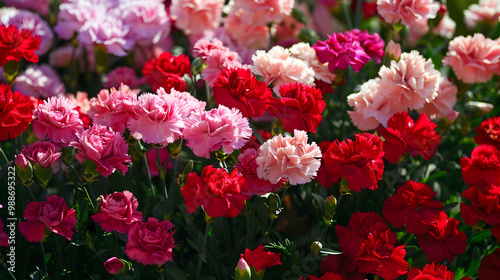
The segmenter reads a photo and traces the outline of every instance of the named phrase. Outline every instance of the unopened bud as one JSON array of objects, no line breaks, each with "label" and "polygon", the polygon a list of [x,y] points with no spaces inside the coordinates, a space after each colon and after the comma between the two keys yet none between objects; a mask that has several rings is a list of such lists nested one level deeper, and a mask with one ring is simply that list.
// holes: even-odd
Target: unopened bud
[{"label": "unopened bud", "polygon": [[310,248],[311,248],[312,253],[316,254],[316,255],[320,253],[322,249],[323,248],[321,243],[317,241],[316,241],[312,243]]},{"label": "unopened bud", "polygon": [[251,278],[251,271],[250,267],[243,257],[243,254],[241,254],[240,257],[240,259],[235,269],[235,280],[250,280]]}]

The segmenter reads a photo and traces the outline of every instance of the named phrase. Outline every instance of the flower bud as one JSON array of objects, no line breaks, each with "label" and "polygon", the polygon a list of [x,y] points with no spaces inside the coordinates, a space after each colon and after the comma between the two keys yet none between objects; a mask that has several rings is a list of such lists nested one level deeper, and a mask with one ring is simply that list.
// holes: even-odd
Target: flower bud
[{"label": "flower bud", "polygon": [[323,248],[321,243],[317,241],[316,241],[312,243],[310,249],[311,247],[311,251],[315,254],[316,254],[316,255],[320,253],[322,249]]},{"label": "flower bud", "polygon": [[351,193],[351,189],[348,187],[349,183],[343,176],[340,183],[340,193],[343,195],[347,195]]},{"label": "flower bud", "polygon": [[49,168],[44,168],[38,163],[37,162],[34,166],[34,172],[35,176],[42,187],[46,187],[52,178],[51,174],[52,170],[52,166],[47,167]]},{"label": "flower bud", "polygon": [[120,274],[124,273],[130,269],[130,265],[127,261],[113,257],[109,259],[104,263],[107,272],[113,275]]},{"label": "flower bud", "polygon": [[279,196],[273,193],[271,193],[268,197],[268,203],[267,201],[268,209],[268,213],[270,218],[274,220],[275,218],[276,220],[278,216],[282,210],[282,209]]},{"label": "flower bud", "polygon": [[240,259],[235,270],[235,280],[251,280],[251,271],[250,267],[243,257],[243,254],[241,254],[240,257]]},{"label": "flower bud", "polygon": [[464,113],[469,117],[479,117],[488,113],[492,110],[494,106],[491,104],[483,102],[474,101],[470,101],[465,104],[464,111]]}]

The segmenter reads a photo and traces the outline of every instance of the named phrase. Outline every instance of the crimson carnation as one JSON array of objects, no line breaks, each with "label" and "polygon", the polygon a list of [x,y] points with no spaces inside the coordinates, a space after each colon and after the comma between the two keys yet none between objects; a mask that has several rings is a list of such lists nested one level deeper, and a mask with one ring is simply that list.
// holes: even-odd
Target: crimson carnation
[{"label": "crimson carnation", "polygon": [[[312,275],[309,275],[309,280],[343,280],[343,279],[340,275],[332,273],[326,273],[320,278],[317,277]],[[306,278],[300,277],[299,276],[299,280],[306,280]]]},{"label": "crimson carnation", "polygon": [[460,163],[462,171],[463,180],[470,186],[475,186],[481,188],[487,188],[492,185],[500,185],[500,151],[493,146],[485,145],[483,144],[473,149],[470,159],[466,157],[461,159]]},{"label": "crimson carnation", "polygon": [[418,244],[427,255],[430,262],[440,262],[446,259],[453,261],[454,256],[462,254],[465,250],[467,245],[466,240],[466,234],[458,230],[459,221],[453,218],[448,218],[446,213],[442,211],[436,219],[429,224],[429,229],[427,233],[422,235],[417,235],[418,240]]},{"label": "crimson carnation", "polygon": [[270,99],[272,97],[272,93],[265,82],[257,81],[256,77],[251,73],[250,69],[236,68],[229,69],[225,69],[219,74],[212,87],[215,101],[218,105],[221,104],[230,108],[237,108],[242,114],[246,118],[262,116],[268,108]]},{"label": "crimson carnation", "polygon": [[388,122],[387,128],[380,126],[377,128],[377,132],[385,139],[384,144],[385,158],[392,163],[396,163],[407,151],[413,158],[419,154],[426,160],[428,160],[434,156],[441,141],[441,136],[434,130],[437,126],[436,124],[429,120],[425,113],[422,113],[415,123],[409,115],[407,110],[392,116]]},{"label": "crimson carnation", "polygon": [[323,94],[319,89],[300,83],[291,83],[289,84],[281,85],[278,90],[282,98],[272,98],[270,106],[270,113],[281,121],[285,130],[291,133],[296,129],[314,133],[316,133],[316,129],[322,121],[322,112],[324,111],[326,104],[323,98]]},{"label": "crimson carnation", "polygon": [[253,250],[245,249],[244,256],[245,260],[249,266],[253,266],[258,274],[262,270],[264,270],[269,267],[282,264],[280,260],[280,253],[266,252],[262,244],[261,243],[258,247]]},{"label": "crimson carnation", "polygon": [[335,140],[329,147],[324,157],[326,169],[331,173],[333,180],[337,181],[343,176],[349,183],[348,187],[353,191],[360,192],[363,187],[372,190],[378,189],[378,180],[382,179],[384,168],[383,158],[384,154],[382,140],[377,136],[369,133],[355,134],[356,141],[348,140],[341,142]]},{"label": "crimson carnation", "polygon": [[363,243],[355,259],[354,263],[359,266],[359,271],[376,274],[387,280],[392,280],[397,278],[402,275],[406,274],[408,269],[408,264],[404,259],[406,252],[404,249],[405,245],[395,246],[397,239],[397,235],[388,229],[383,232],[377,232],[368,235],[366,240]]},{"label": "crimson carnation", "polygon": [[433,263],[429,263],[422,269],[417,268],[413,268],[409,271],[407,280],[454,280],[454,273],[448,270],[446,266],[441,264]]},{"label": "crimson carnation", "polygon": [[34,52],[40,48],[40,40],[38,35],[33,36],[29,30],[23,28],[20,33],[19,30],[15,25],[10,25],[7,27],[3,25],[0,25],[0,67],[4,65],[9,61],[20,61],[24,57],[28,61],[34,63],[38,63],[39,57]]},{"label": "crimson carnation", "polygon": [[32,115],[35,108],[34,103],[29,97],[23,95],[19,92],[15,91],[14,94],[11,90],[11,86],[6,84],[0,84],[0,125],[2,128],[0,131],[0,141],[4,141],[16,138],[27,128],[33,119]]},{"label": "crimson carnation", "polygon": [[429,223],[434,220],[441,211],[442,207],[442,203],[439,201],[433,201],[432,199],[437,193],[432,191],[428,185],[416,182],[410,180],[405,182],[403,186],[401,186],[397,189],[397,193],[388,198],[384,203],[383,212],[385,219],[396,228],[400,228],[405,225],[408,232],[415,234],[423,234],[428,231]]},{"label": "crimson carnation", "polygon": [[331,145],[332,141],[324,141],[318,144],[318,145],[322,153],[321,165],[318,171],[317,170],[317,175],[315,179],[324,187],[328,189],[339,179],[335,180],[335,176],[328,172],[327,168],[326,168],[324,160],[326,152],[327,151],[329,146]]},{"label": "crimson carnation", "polygon": [[107,232],[116,231],[122,233],[128,233],[135,224],[142,221],[142,212],[138,211],[138,201],[131,192],[126,190],[122,192],[116,192],[110,195],[101,196],[101,201],[99,202],[100,212],[94,214],[91,218],[103,228]]},{"label": "crimson carnation", "polygon": [[487,256],[484,257],[481,261],[481,263],[479,269],[479,278],[477,279],[497,279],[500,274],[500,248],[497,248],[497,249]]},{"label": "crimson carnation", "polygon": [[[161,87],[165,87],[165,90],[172,88],[179,91],[184,91],[187,87],[184,81],[181,82],[183,74],[191,74],[191,65],[187,56],[183,54],[174,57],[170,52],[164,52],[156,59],[151,59],[145,63],[142,73],[146,80],[146,83],[155,91]],[[166,92],[170,92],[170,89]]]},{"label": "crimson carnation", "polygon": [[182,197],[184,198],[185,204],[189,213],[193,213],[198,208],[202,206],[210,217],[216,218],[220,216],[227,217],[235,217],[242,212],[245,201],[250,197],[241,194],[241,190],[243,183],[243,179],[235,168],[230,174],[224,168],[215,168],[212,166],[204,166],[201,177],[194,172],[189,173],[185,185],[181,190]]},{"label": "crimson carnation", "polygon": [[482,122],[480,126],[474,130],[479,134],[474,137],[474,141],[478,144],[484,144],[491,145],[500,150],[500,117],[493,117],[495,118],[490,118]]},{"label": "crimson carnation", "polygon": [[125,248],[125,252],[131,260],[136,260],[140,263],[146,265],[151,265],[153,264],[162,265],[169,261],[173,260],[172,250],[176,245],[173,238],[175,231],[170,230],[175,226],[169,221],[165,220],[160,222],[155,218],[150,217],[147,222],[138,223],[132,227],[128,235],[128,242]]},{"label": "crimson carnation", "polygon": [[346,70],[348,66],[351,66],[355,72],[359,72],[370,59],[370,56],[366,53],[364,49],[360,44],[361,43],[352,37],[341,33],[334,33],[330,36],[329,34],[327,41],[318,41],[311,47],[315,49],[318,58],[321,63],[329,63],[328,67],[331,72],[333,72],[337,69]]},{"label": "crimson carnation", "polygon": [[366,274],[359,271],[357,266],[353,264],[353,259],[348,260],[344,254],[338,255],[328,255],[321,260],[319,268],[321,272],[325,274],[329,272],[332,272],[339,275],[344,279],[355,280],[366,280]]},{"label": "crimson carnation", "polygon": [[500,186],[491,186],[483,192],[478,187],[471,187],[463,192],[462,196],[470,201],[471,205],[466,204],[462,202],[460,208],[464,222],[469,225],[472,226],[481,220],[494,227],[490,230],[496,238],[500,240]]}]

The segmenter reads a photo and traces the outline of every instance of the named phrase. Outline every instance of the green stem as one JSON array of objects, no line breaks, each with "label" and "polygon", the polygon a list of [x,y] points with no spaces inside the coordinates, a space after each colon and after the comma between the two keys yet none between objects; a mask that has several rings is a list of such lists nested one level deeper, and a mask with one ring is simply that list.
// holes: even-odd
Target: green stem
[{"label": "green stem", "polygon": [[341,201],[343,197],[343,196],[342,192],[339,196],[338,201],[337,199],[337,204],[335,206],[333,213],[334,216],[336,212]]},{"label": "green stem", "polygon": [[161,163],[159,151],[159,149],[160,148],[156,147],[156,152],[157,158],[156,156],[156,161],[160,176],[160,180],[162,183],[164,190],[166,199],[168,199],[168,193],[165,180],[165,176],[164,169]]},{"label": "green stem", "polygon": [[361,8],[364,1],[365,0],[358,0],[357,3],[356,9],[355,20],[354,26],[355,28],[359,28],[361,13]]},{"label": "green stem", "polygon": [[4,158],[6,163],[9,163],[9,161],[5,153],[1,147],[0,148],[0,152]]},{"label": "green stem", "polygon": [[91,182],[87,182],[89,183],[87,184],[91,200],[92,200],[92,210],[95,211],[97,210],[97,201],[96,196],[93,189]]},{"label": "green stem", "polygon": [[150,173],[148,162],[145,153],[143,153],[143,158],[147,175],[148,177],[149,183],[154,197],[156,198],[156,195],[155,190],[153,185],[152,180]]},{"label": "green stem", "polygon": [[253,133],[261,145],[262,143],[263,145],[264,141],[262,137],[252,120],[249,120],[249,123]]},{"label": "green stem", "polygon": [[344,13],[345,14],[349,30],[352,30],[353,28],[352,20],[349,12],[349,8],[347,2],[343,1],[342,0],[342,5]]},{"label": "green stem", "polygon": [[[208,222],[205,229],[205,232],[203,241],[200,255],[204,255],[206,250],[206,245],[208,237],[208,233],[210,228],[210,224]],[[200,277],[200,276],[202,265],[203,260],[199,257],[197,266],[196,275],[196,279],[199,279]],[[206,259],[206,256],[205,257]]]},{"label": "green stem", "polygon": [[3,264],[2,262],[2,266],[6,269],[4,270],[7,270],[11,277],[15,280],[18,280],[16,278],[12,273],[7,267],[4,262]]},{"label": "green stem", "polygon": [[31,189],[31,187],[27,187],[27,188],[29,191],[30,196],[33,201],[37,201],[36,200],[33,193]]},{"label": "green stem", "polygon": [[40,242],[41,249],[42,253],[42,258],[44,265],[45,273],[48,278],[49,276],[48,271],[47,264],[45,260],[45,254],[46,256],[45,249],[43,243]]}]

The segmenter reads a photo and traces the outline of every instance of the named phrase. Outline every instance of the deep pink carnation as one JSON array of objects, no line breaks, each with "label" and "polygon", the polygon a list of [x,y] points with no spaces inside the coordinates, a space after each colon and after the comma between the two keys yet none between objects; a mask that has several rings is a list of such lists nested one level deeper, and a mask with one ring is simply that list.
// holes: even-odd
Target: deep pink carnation
[{"label": "deep pink carnation", "polygon": [[176,232],[171,230],[174,226],[170,221],[166,220],[160,222],[155,218],[149,217],[147,222],[138,223],[133,226],[128,233],[128,242],[125,248],[125,252],[131,260],[136,260],[143,265],[153,265],[151,264],[163,265],[168,261],[172,261],[173,259],[172,249],[177,246],[174,241],[173,236]]},{"label": "deep pink carnation", "polygon": [[58,160],[61,155],[60,148],[56,146],[52,143],[47,141],[37,141],[27,146],[24,146],[21,152],[25,157],[26,159],[30,161],[33,166],[37,163],[43,168],[47,168],[51,166]]},{"label": "deep pink carnation", "polygon": [[142,212],[137,210],[139,204],[136,197],[129,191],[126,190],[122,192],[115,192],[111,195],[107,194],[101,197],[99,204],[100,208],[100,212],[92,215],[92,219],[102,227],[107,232],[116,231],[122,233],[128,233],[133,226],[142,220]]},{"label": "deep pink carnation", "polygon": [[34,117],[37,119],[33,121],[33,132],[38,139],[47,139],[53,143],[62,144],[67,144],[78,139],[76,134],[80,134],[83,130],[83,124],[76,104],[69,99],[64,97],[50,97],[34,111]]},{"label": "deep pink carnation", "polygon": [[371,34],[366,30],[353,29],[345,32],[344,34],[351,37],[356,41],[358,41],[367,54],[378,63],[381,63],[381,60],[384,55],[384,49],[385,43],[378,33]]},{"label": "deep pink carnation", "polygon": [[71,143],[70,145],[75,147],[79,152],[74,157],[82,163],[87,159],[94,161],[97,165],[96,170],[100,172],[105,177],[109,176],[116,170],[120,170],[124,175],[128,169],[127,163],[131,162],[131,158],[128,154],[128,144],[121,134],[110,129],[105,126],[95,124],[87,130],[78,135],[79,140]]},{"label": "deep pink carnation", "polygon": [[211,152],[219,150],[221,148],[224,153],[230,154],[235,150],[241,148],[250,138],[252,131],[249,125],[248,119],[243,117],[237,109],[230,109],[220,104],[218,107],[209,111],[199,110],[192,112],[186,123],[183,136],[187,141],[186,145],[190,147],[197,156],[209,158]]},{"label": "deep pink carnation", "polygon": [[67,205],[63,198],[55,195],[47,196],[47,201],[41,202],[37,202],[35,201],[28,203],[24,212],[24,217],[27,221],[19,223],[19,229],[29,242],[38,242],[43,239],[46,230],[61,235],[70,241],[74,233],[74,227],[77,225],[76,212],[74,208],[68,209]]}]

